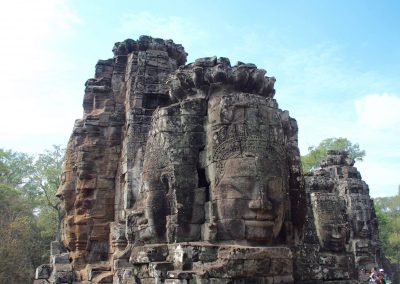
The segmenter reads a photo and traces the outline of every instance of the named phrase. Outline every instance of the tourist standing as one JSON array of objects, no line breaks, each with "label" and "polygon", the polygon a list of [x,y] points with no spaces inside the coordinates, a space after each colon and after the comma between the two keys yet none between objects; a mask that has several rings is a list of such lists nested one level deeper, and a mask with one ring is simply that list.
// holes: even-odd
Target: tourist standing
[{"label": "tourist standing", "polygon": [[380,272],[378,276],[378,278],[375,282],[375,283],[382,284],[386,284],[386,282],[384,278],[384,273],[382,272]]},{"label": "tourist standing", "polygon": [[369,278],[369,282],[370,282],[374,283],[377,279],[377,271],[376,267],[372,267],[371,270],[371,272]]}]

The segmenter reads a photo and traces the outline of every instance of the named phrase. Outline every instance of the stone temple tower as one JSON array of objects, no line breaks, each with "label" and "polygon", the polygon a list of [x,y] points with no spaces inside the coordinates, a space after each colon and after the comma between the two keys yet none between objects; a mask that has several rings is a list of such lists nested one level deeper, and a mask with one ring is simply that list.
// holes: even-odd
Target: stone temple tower
[{"label": "stone temple tower", "polygon": [[182,46],[172,41],[143,36],[136,40],[126,40],[113,45],[114,58],[97,62],[94,78],[87,81],[83,103],[84,117],[76,121],[67,149],[61,184],[57,194],[62,201],[62,240],[52,243],[50,263],[37,268],[35,284],[52,283],[269,283],[321,283],[328,280],[334,283],[359,283],[358,269],[373,266],[381,254],[377,232],[377,225],[367,187],[345,153],[330,152],[321,169],[313,174],[304,176],[301,171],[297,122],[285,111],[280,109],[275,99],[274,78],[266,76],[266,71],[253,64],[238,63],[232,66],[228,58],[206,57],[186,65],[186,52]]}]

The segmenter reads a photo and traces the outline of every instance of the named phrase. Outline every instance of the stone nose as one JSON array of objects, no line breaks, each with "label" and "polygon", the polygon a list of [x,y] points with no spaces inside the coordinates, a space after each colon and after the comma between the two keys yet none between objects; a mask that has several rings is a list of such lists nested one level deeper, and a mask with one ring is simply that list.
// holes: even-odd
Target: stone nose
[{"label": "stone nose", "polygon": [[269,211],[273,209],[271,201],[265,198],[258,197],[257,199],[249,201],[248,205],[250,209],[254,210],[255,211]]},{"label": "stone nose", "polygon": [[360,232],[360,235],[363,236],[367,237],[368,236],[370,232],[367,222],[365,222],[364,221],[363,226]]},{"label": "stone nose", "polygon": [[262,184],[258,181],[257,181],[254,186],[253,191],[253,199],[249,201],[248,205],[251,210],[258,211],[271,211],[273,208],[271,201],[268,199],[267,195],[266,190]]},{"label": "stone nose", "polygon": [[340,239],[342,236],[339,231],[339,229],[335,226],[332,231],[332,238],[335,239]]}]

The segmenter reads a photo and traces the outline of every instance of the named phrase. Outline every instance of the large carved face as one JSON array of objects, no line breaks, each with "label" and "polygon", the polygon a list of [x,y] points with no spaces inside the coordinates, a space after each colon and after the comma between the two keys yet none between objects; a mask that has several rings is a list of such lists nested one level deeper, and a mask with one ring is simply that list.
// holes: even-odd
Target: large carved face
[{"label": "large carved face", "polygon": [[313,203],[313,207],[316,229],[317,227],[317,234],[319,238],[321,246],[326,250],[331,251],[343,251],[349,235],[349,224],[348,224],[345,206],[344,199],[332,193],[311,193],[311,199]]},{"label": "large carved face", "polygon": [[76,198],[75,188],[76,184],[74,177],[74,172],[66,167],[63,171],[61,178],[61,183],[57,191],[56,196],[61,199],[61,212],[63,216],[62,224],[63,228],[61,231],[63,235],[61,237],[64,243],[69,249],[74,250],[75,246],[76,236],[74,230],[74,206]]},{"label": "large carved face", "polygon": [[330,223],[326,224],[320,224],[319,231],[319,235],[322,241],[323,247],[328,250],[335,251],[340,251],[344,250],[344,248],[346,240],[347,229],[348,229],[346,224],[342,223],[334,223],[332,220]]},{"label": "large carved face", "polygon": [[214,97],[209,100],[207,146],[209,162],[208,171],[211,181],[210,192],[217,222],[217,239],[220,240],[260,242],[264,244],[273,243],[281,230],[287,206],[288,183],[287,154],[281,115],[279,111],[272,102],[255,95],[242,93],[233,93],[228,96],[224,95]]},{"label": "large carved face", "polygon": [[360,194],[351,194],[346,197],[350,204],[350,212],[352,228],[354,237],[363,239],[366,238],[370,238],[372,230],[372,220],[373,218],[371,210],[370,202],[371,202],[368,195]]},{"label": "large carved face", "polygon": [[360,238],[369,238],[371,234],[370,225],[371,222],[368,219],[365,211],[361,209],[357,211],[356,211],[354,215],[355,218],[352,221],[353,228],[355,236],[359,237]]},{"label": "large carved face", "polygon": [[145,241],[164,241],[166,229],[166,216],[170,214],[168,207],[167,196],[168,186],[168,182],[162,177],[161,172],[158,168],[158,161],[152,157],[145,161],[144,166],[145,169],[142,173],[142,181],[143,179],[142,189],[144,196],[143,204],[143,208],[137,208],[136,211],[140,211],[143,210],[143,216],[134,216],[130,225],[137,226],[141,223],[145,224],[145,230],[141,230],[140,237]]},{"label": "large carved face", "polygon": [[73,172],[68,170],[64,170],[61,176],[61,183],[57,191],[56,196],[62,200],[62,204],[61,204],[66,213],[70,212],[74,207],[75,198],[76,198],[75,190],[76,184],[75,186],[74,174]]},{"label": "large carved face", "polygon": [[271,242],[279,233],[284,219],[285,211],[285,197],[287,192],[287,188],[282,169],[275,159],[264,157],[258,157],[248,153],[249,156],[230,158],[226,160],[224,173],[218,184],[213,191],[218,217],[218,227],[220,239],[235,240],[245,239],[249,241],[258,241]]}]

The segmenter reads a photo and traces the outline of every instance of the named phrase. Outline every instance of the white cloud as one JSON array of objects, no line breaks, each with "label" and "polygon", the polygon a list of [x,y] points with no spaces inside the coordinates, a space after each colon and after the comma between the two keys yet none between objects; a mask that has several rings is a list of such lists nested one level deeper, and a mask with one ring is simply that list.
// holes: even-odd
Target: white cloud
[{"label": "white cloud", "polygon": [[11,1],[3,1],[0,5],[0,35],[3,43],[0,47],[1,54],[7,54],[9,59],[6,64],[14,65],[20,63],[26,63],[28,58],[28,63],[34,63],[33,68],[37,65],[47,63],[43,59],[49,49],[45,46],[52,44],[73,34],[73,26],[81,20],[74,14],[65,1],[61,0],[38,0],[34,1],[16,0]]},{"label": "white cloud", "polygon": [[[16,141],[24,141],[26,146],[15,150],[24,151],[30,151],[30,136],[37,135],[42,138],[44,144],[46,144],[46,135],[51,135],[70,132],[71,126],[66,125],[65,119],[70,117],[69,124],[72,125],[75,118],[69,116],[82,114],[76,110],[80,105],[73,107],[71,103],[72,94],[77,91],[69,86],[69,82],[65,79],[72,66],[60,47],[74,36],[76,25],[80,23],[79,19],[70,7],[68,1],[60,0],[38,0],[34,1],[14,0],[0,2],[0,37],[2,41],[0,48],[0,53],[4,55],[2,59],[2,67],[0,71],[0,85],[2,89],[0,93],[0,99],[2,103],[2,109],[0,113],[0,147],[13,148]],[[80,96],[82,90],[77,92]],[[69,111],[63,112],[68,107]]]},{"label": "white cloud", "polygon": [[385,160],[375,156],[373,157],[367,153],[365,161],[361,163],[357,163],[356,166],[360,172],[363,178],[369,186],[370,192],[371,197],[393,196],[397,194],[398,186],[400,185],[400,181],[398,178],[400,163],[390,163],[385,161]]},{"label": "white cloud", "polygon": [[371,195],[375,197],[382,196],[388,196],[397,194],[398,186],[400,183],[399,177],[400,167],[400,114],[398,110],[400,109],[400,96],[394,94],[383,93],[379,94],[368,94],[354,101],[355,118],[353,126],[353,137],[357,138],[362,148],[366,149],[366,157],[364,162],[358,165],[363,177],[369,185]]},{"label": "white cloud", "polygon": [[400,96],[393,94],[381,93],[383,94],[370,94],[354,101],[354,105],[356,116],[354,126],[354,131],[362,140],[366,141],[366,145],[370,148],[370,152],[380,159],[387,159],[400,164],[400,115],[399,111],[400,107]]},{"label": "white cloud", "polygon": [[368,95],[359,99],[355,101],[355,106],[358,120],[358,124],[362,127],[366,127],[376,129],[394,129],[399,128],[400,122],[400,96],[396,96],[391,94],[387,94],[374,94]]},{"label": "white cloud", "polygon": [[338,102],[345,103],[351,100],[355,97],[359,97],[367,93],[387,89],[392,83],[389,78],[385,78],[372,69],[368,69],[362,68],[355,63],[349,64],[349,58],[344,58],[345,47],[333,42],[325,42],[317,44],[311,45],[305,48],[293,50],[288,48],[281,49],[280,61],[275,64],[279,73],[278,82],[282,80],[283,89],[281,91],[283,96],[298,97],[299,92],[302,96],[302,100],[321,102]]},{"label": "white cloud", "polygon": [[133,36],[137,37],[141,35],[148,35],[153,37],[157,37],[165,39],[171,39],[176,43],[182,44],[189,51],[190,47],[208,40],[208,33],[203,30],[200,26],[195,23],[194,19],[183,17],[170,16],[162,17],[153,14],[149,12],[143,11],[144,12],[133,13],[124,15],[121,19],[120,28],[123,33],[127,34],[131,37]]},{"label": "white cloud", "polygon": [[[38,0],[34,1],[16,0],[11,1],[3,1],[0,5],[0,37],[2,40],[0,47],[0,53],[4,55],[2,59],[2,67],[0,71],[0,82],[2,87],[6,86],[6,90],[11,92],[21,85],[31,90],[35,83],[45,83],[36,80],[43,78],[42,73],[54,73],[55,68],[59,69],[64,67],[66,62],[60,58],[60,53],[56,50],[59,42],[63,42],[74,33],[73,27],[79,22],[79,18],[74,14],[67,4],[67,1],[59,0]],[[26,91],[18,88],[19,93]],[[20,84],[26,81],[31,84]]]},{"label": "white cloud", "polygon": [[319,44],[303,50],[283,50],[280,58],[281,62],[277,64],[278,70],[277,99],[284,108],[288,108],[291,114],[299,121],[299,143],[302,155],[307,153],[307,148],[312,145],[316,145],[325,138],[332,137],[345,137],[354,143],[358,143],[367,153],[364,161],[356,164],[364,179],[369,185],[372,196],[393,195],[397,193],[397,187],[400,182],[398,176],[400,169],[400,97],[394,94],[382,93],[370,93],[379,90],[392,89],[396,90],[399,82],[381,76],[372,70],[362,70],[353,65],[349,65],[343,57],[341,48],[334,44]]}]

